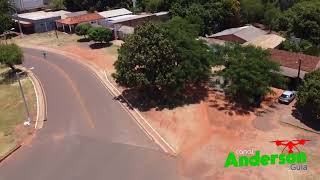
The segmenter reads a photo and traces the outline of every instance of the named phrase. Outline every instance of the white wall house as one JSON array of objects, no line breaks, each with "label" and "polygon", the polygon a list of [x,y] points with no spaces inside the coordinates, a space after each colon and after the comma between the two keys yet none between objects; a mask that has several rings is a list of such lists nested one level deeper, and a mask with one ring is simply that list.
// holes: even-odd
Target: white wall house
[{"label": "white wall house", "polygon": [[30,10],[38,8],[44,7],[44,3],[43,0],[13,0],[13,2],[18,11],[23,11]]}]

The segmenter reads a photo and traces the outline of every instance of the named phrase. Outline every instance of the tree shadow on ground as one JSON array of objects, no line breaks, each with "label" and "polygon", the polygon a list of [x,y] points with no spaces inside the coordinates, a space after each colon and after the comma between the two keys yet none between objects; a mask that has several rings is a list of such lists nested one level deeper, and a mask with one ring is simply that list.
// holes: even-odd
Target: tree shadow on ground
[{"label": "tree shadow on ground", "polygon": [[250,114],[250,111],[253,111],[253,108],[245,106],[242,104],[234,102],[231,98],[224,95],[225,94],[214,90],[210,90],[209,92],[210,94],[214,94],[214,98],[213,100],[209,100],[209,107],[215,108],[220,111],[224,111],[227,114],[231,116],[236,115],[246,115]]},{"label": "tree shadow on ground", "polygon": [[25,78],[27,75],[28,74],[24,72],[19,69],[14,69],[16,70],[9,69],[11,70],[8,70],[0,74],[0,84],[11,84],[16,82],[17,80],[16,72],[17,73],[19,73],[20,78]]},{"label": "tree shadow on ground", "polygon": [[91,41],[90,38],[83,37],[85,38],[78,39],[77,42],[90,42]]},{"label": "tree shadow on ground", "polygon": [[292,116],[299,120],[302,123],[308,127],[316,131],[320,131],[320,119],[318,119],[312,115],[313,113],[309,111],[307,110],[309,109],[302,109],[298,107],[297,108],[296,104],[292,110]]},{"label": "tree shadow on ground", "polygon": [[93,49],[99,49],[109,47],[113,44],[109,42],[107,43],[94,43],[89,45],[90,48]]},{"label": "tree shadow on ground", "polygon": [[[133,88],[124,90],[121,95],[115,98],[117,100],[128,105],[131,108],[136,108],[141,111],[147,111],[153,108],[157,110],[170,109],[186,105],[198,103],[205,99],[208,95],[207,93],[207,89],[203,87],[194,87],[187,90],[183,92],[178,95],[172,96],[159,92],[148,92],[143,89]],[[129,104],[125,101],[128,100]]]}]

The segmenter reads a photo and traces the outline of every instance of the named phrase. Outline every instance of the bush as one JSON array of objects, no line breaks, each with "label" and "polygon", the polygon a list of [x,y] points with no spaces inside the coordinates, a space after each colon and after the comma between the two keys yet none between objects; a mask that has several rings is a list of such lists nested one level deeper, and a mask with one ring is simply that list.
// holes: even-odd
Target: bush
[{"label": "bush", "polygon": [[113,34],[111,30],[103,27],[95,27],[91,28],[88,32],[89,38],[94,41],[97,42],[102,43],[106,43],[110,42],[113,38]]},{"label": "bush", "polygon": [[311,121],[313,119],[319,120],[320,118],[320,70],[316,70],[306,75],[304,79],[298,89],[297,100],[297,104],[299,109],[302,110],[303,114],[308,116],[306,117],[311,117]]},{"label": "bush", "polygon": [[88,31],[92,28],[90,24],[81,24],[77,25],[75,29],[75,33],[80,36],[84,36],[86,39],[87,34],[88,36]]},{"label": "bush", "polygon": [[0,44],[0,64],[1,64],[5,65],[9,67],[13,70],[15,70],[14,65],[21,64],[22,64],[23,53],[22,52],[21,48],[15,44],[11,44],[7,45]]}]

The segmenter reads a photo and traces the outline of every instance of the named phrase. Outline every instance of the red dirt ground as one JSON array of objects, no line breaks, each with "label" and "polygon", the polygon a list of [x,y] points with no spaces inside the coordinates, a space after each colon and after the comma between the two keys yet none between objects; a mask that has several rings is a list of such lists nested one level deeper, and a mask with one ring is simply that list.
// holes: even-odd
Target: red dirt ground
[{"label": "red dirt ground", "polygon": [[[210,91],[208,98],[200,103],[176,108],[172,110],[165,109],[161,111],[151,110],[143,114],[167,141],[179,152],[178,156],[182,174],[189,178],[198,180],[225,179],[269,179],[273,178],[284,179],[313,179],[320,178],[320,160],[319,155],[320,143],[318,143],[319,135],[296,129],[279,123],[279,119],[283,113],[287,113],[291,110],[291,106],[276,108],[271,105],[281,92],[280,90],[275,90],[275,95],[269,97],[256,112],[266,112],[261,117],[257,117],[253,112],[247,112],[235,107],[227,101],[222,93]],[[280,153],[280,149],[270,142],[277,139],[290,139],[305,138],[313,140],[310,143],[306,144],[304,149],[308,155],[309,161],[308,171],[304,172],[296,172],[291,170],[286,166],[274,166],[241,168],[224,168],[224,163],[229,152],[239,149],[247,149],[260,150],[263,154]],[[75,45],[68,45],[59,49],[70,52],[75,52],[101,68],[107,69],[109,74],[114,70],[113,64],[116,59],[113,55],[108,56],[103,50],[99,49],[93,50]]]}]

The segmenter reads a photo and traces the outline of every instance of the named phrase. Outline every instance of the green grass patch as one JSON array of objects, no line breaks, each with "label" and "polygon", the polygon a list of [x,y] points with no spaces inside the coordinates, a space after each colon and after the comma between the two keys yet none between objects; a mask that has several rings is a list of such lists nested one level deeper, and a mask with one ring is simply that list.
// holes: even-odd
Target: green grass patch
[{"label": "green grass patch", "polygon": [[105,52],[109,55],[116,56],[117,58],[118,54],[118,50],[120,47],[116,45],[111,45],[110,47],[106,47],[105,50]]},{"label": "green grass patch", "polygon": [[54,31],[49,31],[51,32],[42,33],[38,33],[27,35],[22,38],[18,37],[17,37],[12,40],[18,44],[24,44],[41,45],[53,47],[62,46],[68,45],[68,44],[77,42],[80,38],[83,38],[74,34],[69,34],[63,33],[58,31],[58,39],[56,36]]},{"label": "green grass patch", "polygon": [[[28,133],[30,129],[22,125],[26,118],[26,113],[22,97],[20,92],[18,82],[15,80],[10,81],[10,83],[1,81],[0,86],[0,157],[5,153],[12,147]],[[21,82],[23,87],[30,111],[32,119],[36,117],[36,99],[33,84],[29,78],[22,78]],[[3,76],[7,69],[5,69],[0,67],[0,72]]]}]

